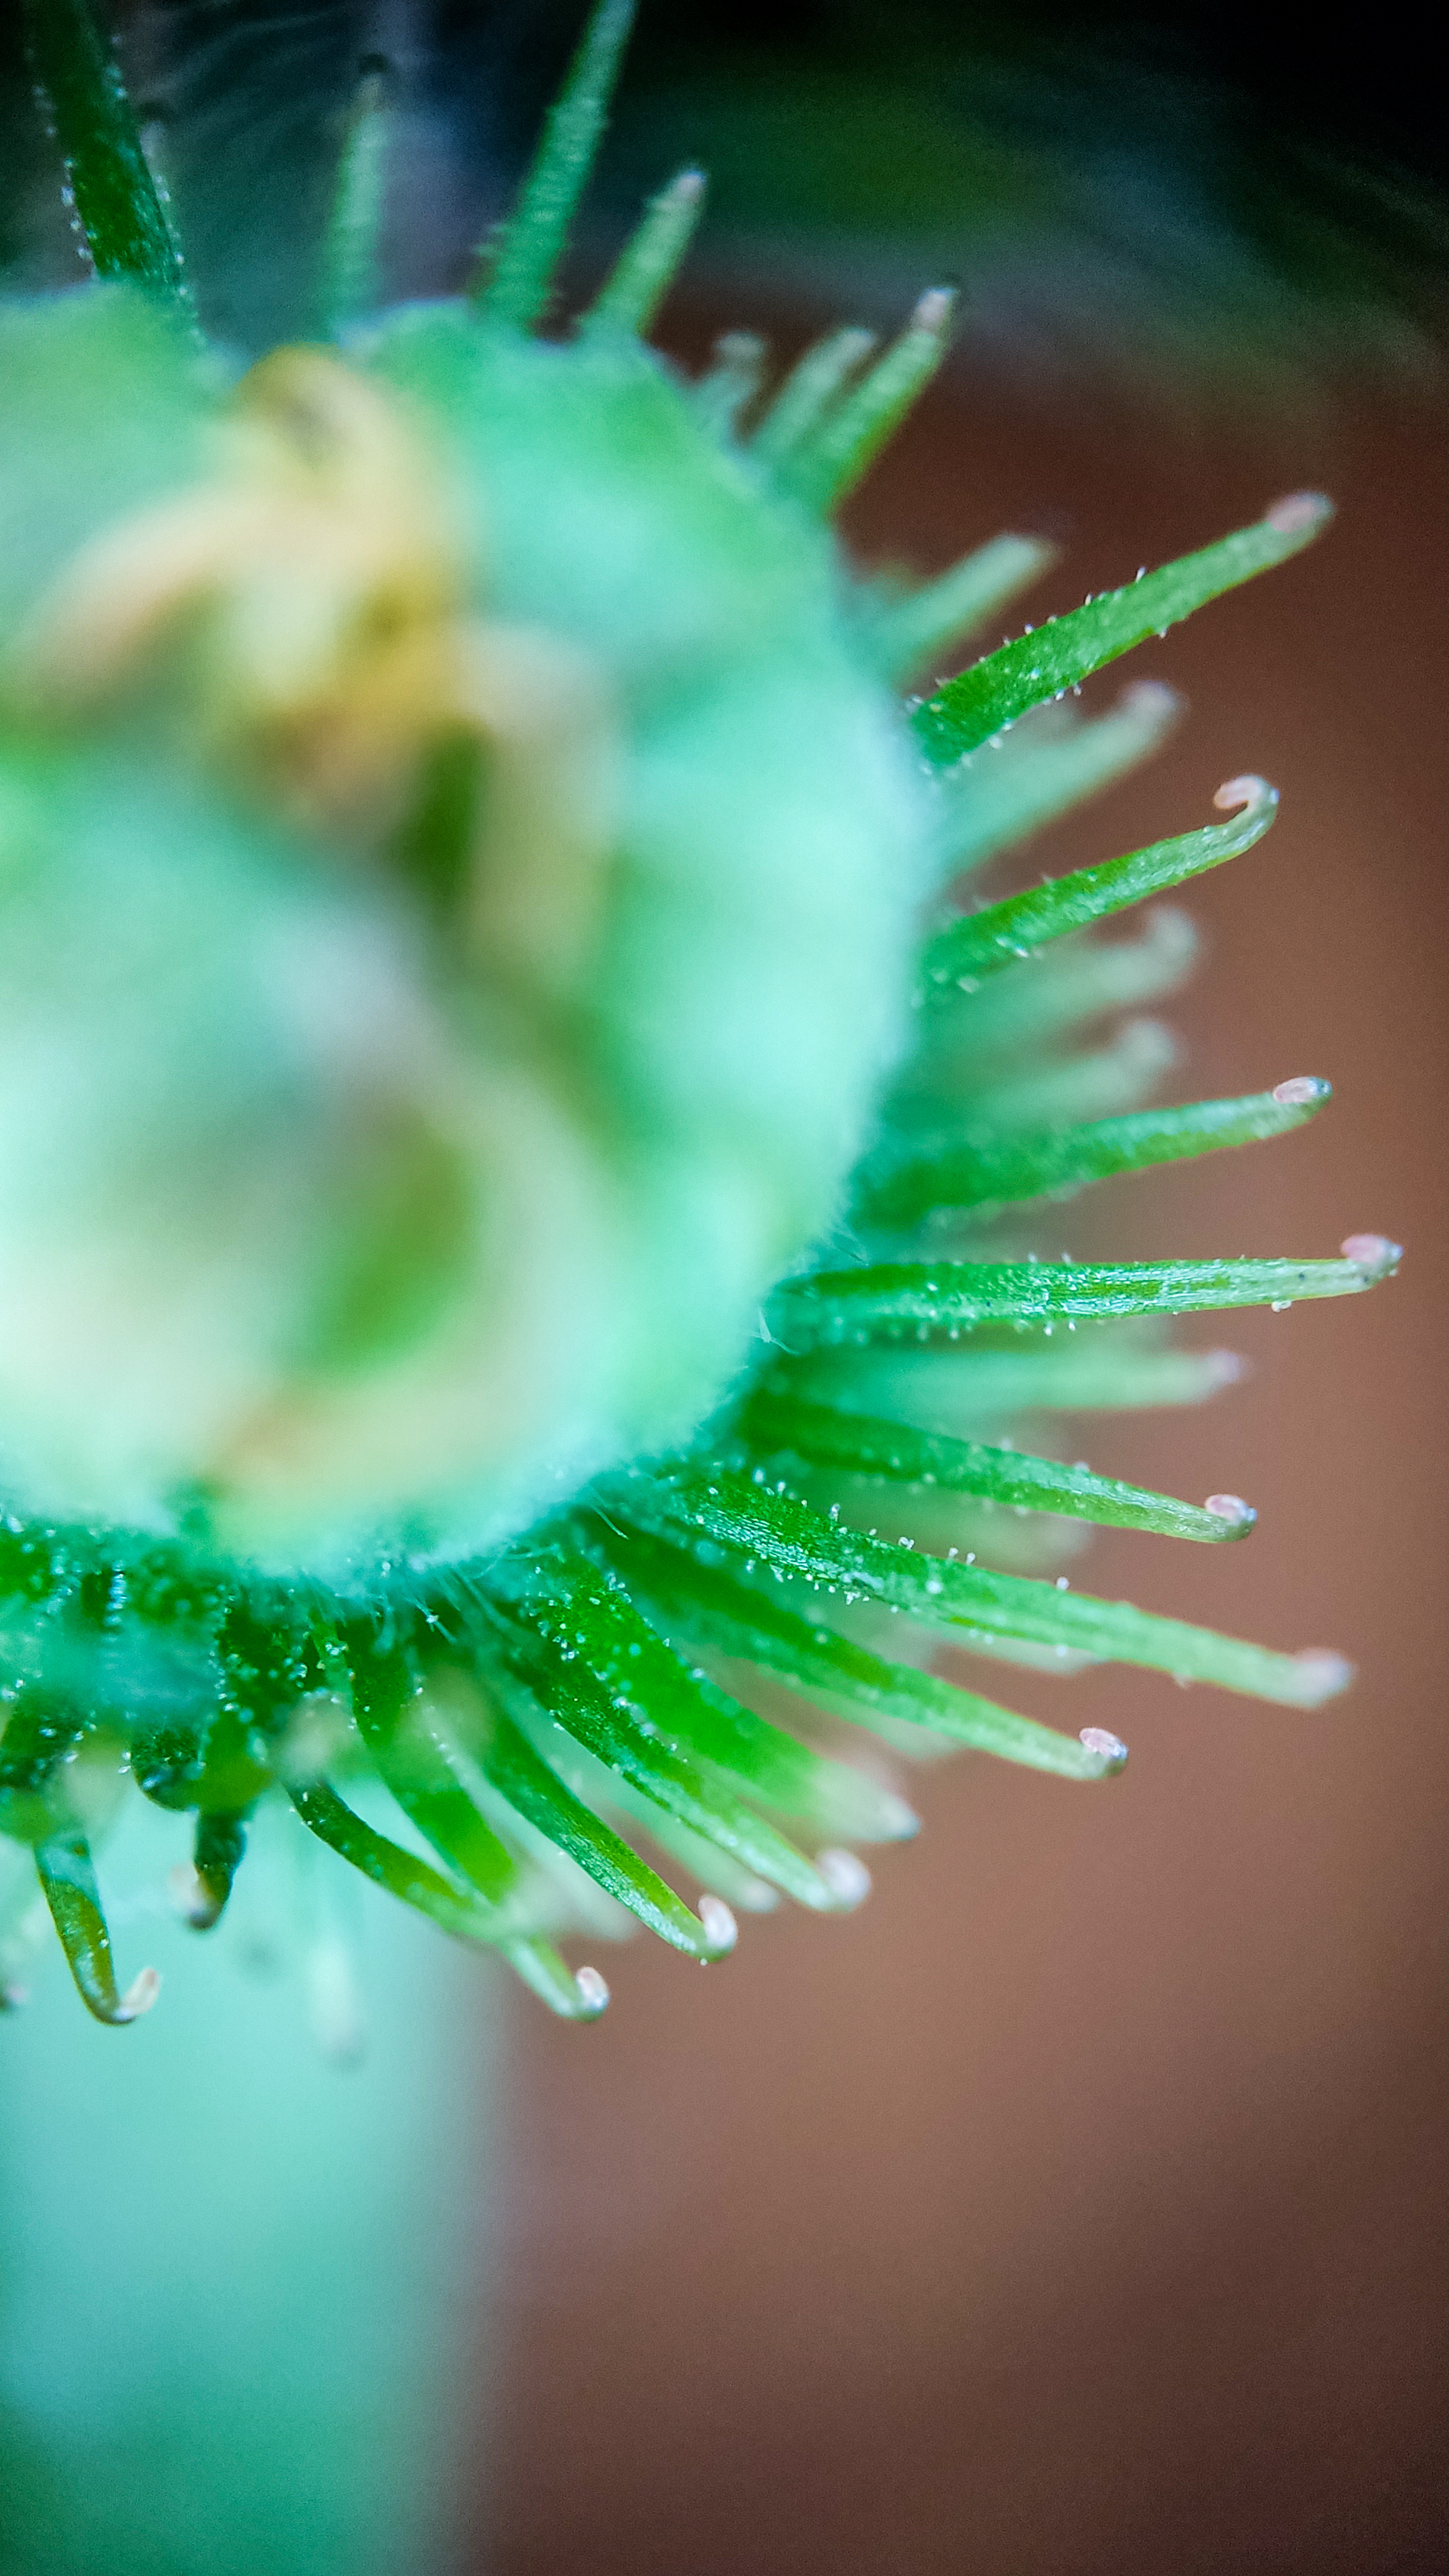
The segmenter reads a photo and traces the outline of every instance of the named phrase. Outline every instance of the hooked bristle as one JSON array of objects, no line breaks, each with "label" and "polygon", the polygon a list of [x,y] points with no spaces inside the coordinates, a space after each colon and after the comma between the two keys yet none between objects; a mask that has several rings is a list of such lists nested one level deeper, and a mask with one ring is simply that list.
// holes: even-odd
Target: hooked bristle
[{"label": "hooked bristle", "polygon": [[1264,524],[1283,537],[1314,534],[1334,516],[1334,506],[1327,496],[1313,491],[1301,491],[1283,497],[1272,504],[1264,513]]}]

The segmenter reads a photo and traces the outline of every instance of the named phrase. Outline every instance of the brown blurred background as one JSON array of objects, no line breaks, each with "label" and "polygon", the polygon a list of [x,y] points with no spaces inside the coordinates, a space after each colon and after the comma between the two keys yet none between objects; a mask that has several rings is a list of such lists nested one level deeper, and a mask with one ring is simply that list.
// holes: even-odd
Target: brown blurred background
[{"label": "brown blurred background", "polygon": [[1445,1678],[1444,1196],[1449,485],[1443,397],[1399,383],[1239,419],[1144,405],[1109,373],[1014,383],[960,366],[877,472],[853,529],[861,548],[934,565],[1001,526],[1049,529],[1069,550],[1044,613],[1246,519],[1279,490],[1326,483],[1342,518],[1317,551],[1135,657],[1190,694],[1191,719],[1156,764],[1038,845],[1051,871],[1205,819],[1218,780],[1257,766],[1283,787],[1283,819],[1262,849],[1190,890],[1209,955],[1173,1014],[1191,1045],[1174,1097],[1248,1090],[1304,1070],[1332,1076],[1337,1102],[1301,1137],[1099,1191],[1064,1218],[1062,1241],[1126,1254],[1331,1253],[1349,1230],[1384,1229],[1408,1242],[1404,1275],[1372,1298],[1202,1323],[1252,1358],[1252,1380],[1197,1413],[1087,1419],[1080,1441],[1096,1466],[1189,1495],[1241,1490],[1262,1512],[1249,1544],[1221,1553],[1102,1533],[1079,1579],[1280,1644],[1335,1643],[1360,1666],[1351,1697],[1308,1716],[1119,1671],[1019,1693],[1060,1724],[1107,1723],[1134,1748],[1122,1782],[1090,1792],[967,1757],[919,1780],[926,1832],[881,1865],[875,1898],[851,1921],[753,1923],[729,1966],[701,1977],[643,1940],[609,1962],[615,2005],[584,2038],[519,2005],[514,2038],[499,2315],[458,2566],[498,2576],[946,2576],[1426,2575],[1449,2566],[1445,2112],[1449,2110],[1449,1755]]}]

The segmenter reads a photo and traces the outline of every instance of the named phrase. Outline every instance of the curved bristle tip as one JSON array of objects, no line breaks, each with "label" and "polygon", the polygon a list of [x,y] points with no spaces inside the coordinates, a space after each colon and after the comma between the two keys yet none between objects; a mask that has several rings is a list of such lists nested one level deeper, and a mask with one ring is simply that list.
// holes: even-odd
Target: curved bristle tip
[{"label": "curved bristle tip", "polygon": [[1110,1730],[1094,1725],[1080,1730],[1079,1740],[1086,1751],[1098,1757],[1114,1771],[1121,1771],[1128,1759],[1128,1746]]},{"label": "curved bristle tip", "polygon": [[816,1857],[816,1867],[842,1910],[855,1910],[871,1891],[872,1882],[869,1870],[854,1852],[842,1847],[820,1851]]},{"label": "curved bristle tip", "polygon": [[1339,1247],[1343,1257],[1375,1279],[1387,1277],[1396,1269],[1402,1257],[1402,1247],[1384,1236],[1373,1233],[1355,1233],[1344,1239]]},{"label": "curved bristle tip", "polygon": [[1334,1650],[1320,1649],[1303,1649],[1292,1658],[1301,1679],[1303,1701],[1309,1705],[1316,1705],[1344,1690],[1353,1677],[1353,1667],[1346,1658]]},{"label": "curved bristle tip", "polygon": [[945,286],[935,286],[925,291],[918,300],[911,317],[912,327],[937,334],[944,329],[951,316],[957,301],[957,289]]},{"label": "curved bristle tip", "polygon": [[738,1926],[734,1913],[723,1900],[712,1894],[705,1894],[699,1899],[698,1910],[699,1918],[710,1944],[712,1956],[724,1956],[734,1948],[738,1939]]},{"label": "curved bristle tip", "polygon": [[153,1967],[147,1966],[140,1970],[121,1999],[114,2017],[118,2023],[129,2023],[147,2014],[155,2004],[161,1990],[162,1980],[159,1972]]},{"label": "curved bristle tip", "polygon": [[1333,505],[1326,495],[1310,491],[1301,491],[1283,497],[1273,503],[1263,514],[1265,524],[1278,534],[1288,536],[1309,533],[1333,516]]},{"label": "curved bristle tip", "polygon": [[1326,1099],[1331,1095],[1331,1084],[1323,1078],[1308,1076],[1298,1076],[1285,1079],[1274,1086],[1272,1096],[1275,1103],[1282,1106],[1306,1105]]},{"label": "curved bristle tip", "polygon": [[603,2012],[610,2000],[608,1985],[597,1969],[588,1964],[575,1971],[575,1985],[587,2016],[594,2017]]},{"label": "curved bristle tip", "polygon": [[368,2035],[367,2016],[348,1943],[333,1933],[325,1933],[312,1944],[305,1962],[308,2019],[315,2046],[328,2064],[341,2070],[360,2066],[367,2052]]},{"label": "curved bristle tip", "polygon": [[1215,1387],[1222,1388],[1241,1382],[1250,1372],[1250,1364],[1241,1354],[1221,1348],[1205,1355],[1206,1365],[1211,1384]]},{"label": "curved bristle tip", "polygon": [[736,1905],[752,1914],[767,1914],[778,1910],[782,1901],[780,1891],[764,1880],[753,1878],[736,1888]]},{"label": "curved bristle tip", "polygon": [[167,1877],[168,1891],[178,1916],[193,1929],[209,1930],[219,1918],[221,1906],[204,1884],[191,1863],[180,1863],[170,1870]]},{"label": "curved bristle tip", "polygon": [[1221,784],[1215,792],[1212,802],[1219,811],[1230,811],[1268,798],[1276,802],[1277,792],[1262,777],[1252,773],[1243,773]]},{"label": "curved bristle tip", "polygon": [[1180,692],[1160,680],[1135,681],[1123,689],[1118,703],[1121,712],[1146,720],[1165,723],[1183,711],[1187,702]]}]

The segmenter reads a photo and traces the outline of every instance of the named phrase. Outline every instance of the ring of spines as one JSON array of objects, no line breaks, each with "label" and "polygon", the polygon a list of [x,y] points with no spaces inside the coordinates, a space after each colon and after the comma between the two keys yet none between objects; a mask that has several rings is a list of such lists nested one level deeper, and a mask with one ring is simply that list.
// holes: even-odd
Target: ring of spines
[{"label": "ring of spines", "polygon": [[[1328,1098],[1328,1084],[1301,1077],[1241,1099],[1142,1109],[1171,1045],[1151,1022],[1092,1052],[1080,1035],[1109,1011],[1150,1001],[1185,973],[1193,943],[1179,914],[1157,910],[1138,939],[1094,942],[1093,925],[1254,847],[1272,823],[1277,797],[1257,778],[1219,791],[1230,818],[971,910],[962,907],[965,874],[1146,754],[1174,719],[1170,691],[1140,686],[1095,720],[1012,729],[1118,656],[1311,540],[1328,505],[1299,495],[1252,526],[1022,634],[909,705],[922,760],[934,773],[942,904],[922,928],[919,1037],[856,1177],[848,1231],[777,1291],[746,1386],[680,1456],[630,1463],[492,1560],[389,1581],[365,1604],[256,1580],[187,1546],[17,1524],[0,1525],[0,1600],[45,1648],[10,1694],[0,1785],[11,1818],[33,1807],[39,1880],[85,2003],[103,2021],[131,2020],[155,1994],[148,1970],[120,1992],[91,1853],[60,1784],[87,1742],[116,1743],[147,1798],[196,1815],[190,1919],[203,1930],[223,1913],[258,1799],[281,1790],[313,1836],[446,1931],[493,1947],[560,2014],[589,2019],[607,1997],[595,1970],[572,1971],[517,1902],[542,1845],[560,1851],[672,1946],[706,1961],[735,1937],[727,1896],[842,1911],[867,1883],[846,1845],[913,1829],[902,1801],[768,1719],[714,1677],[719,1658],[895,1739],[912,1729],[1081,1781],[1119,1771],[1126,1749],[1098,1728],[1066,1736],[922,1668],[929,1636],[1026,1661],[1119,1660],[1295,1706],[1316,1705],[1348,1677],[1334,1654],[1283,1654],[1041,1580],[861,1532],[826,1498],[833,1479],[889,1524],[935,1495],[1212,1542],[1244,1536],[1254,1515],[1231,1495],[1197,1506],[949,1427],[1061,1410],[1199,1400],[1232,1373],[1226,1355],[1170,1349],[1156,1328],[1173,1315],[1360,1292],[1393,1269],[1394,1246],[1355,1235],[1339,1259],[1085,1264],[985,1257],[965,1232],[1000,1209],[1303,1124]],[[834,512],[934,374],[948,345],[952,297],[933,289],[886,348],[854,327],[831,332],[766,393],[763,344],[732,333],[693,398],[712,432],[803,511]],[[184,266],[109,49],[85,0],[31,0],[31,45],[96,271],[181,300]],[[599,0],[509,220],[481,254],[472,295],[488,327],[532,332],[543,323],[629,31],[632,0]],[[860,594],[861,635],[884,678],[907,684],[1048,567],[1048,548],[1007,535],[907,595]],[[348,128],[324,268],[334,331],[350,332],[374,306],[388,126],[387,74],[370,63]],[[576,329],[593,338],[648,332],[702,211],[703,179],[687,170],[661,191]],[[382,1832],[344,1793],[360,1768],[383,1784],[433,1859]],[[622,1829],[648,1836],[713,1890],[691,1910]],[[892,1409],[903,1352],[925,1377]],[[881,1633],[890,1615],[907,1623],[899,1656]],[[86,1689],[66,1676],[84,1639]]]}]

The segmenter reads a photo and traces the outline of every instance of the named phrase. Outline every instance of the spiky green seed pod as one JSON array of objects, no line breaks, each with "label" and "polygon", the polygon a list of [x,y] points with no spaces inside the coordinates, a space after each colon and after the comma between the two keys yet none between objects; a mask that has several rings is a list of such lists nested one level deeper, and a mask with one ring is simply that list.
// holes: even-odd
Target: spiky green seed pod
[{"label": "spiky green seed pod", "polygon": [[[883,602],[849,571],[828,522],[942,358],[951,299],[932,290],[889,348],[837,332],[762,398],[760,346],[735,338],[692,388],[642,342],[700,209],[696,173],[666,189],[576,329],[537,336],[628,23],[623,0],[601,0],[511,220],[459,303],[372,310],[386,130],[372,89],[353,124],[327,260],[335,339],[238,371],[199,341],[166,217],[83,0],[36,12],[37,50],[99,282],[0,314],[0,590],[8,635],[0,693],[0,1602],[6,1661],[0,1823],[34,1858],[83,1998],[103,2021],[133,2018],[154,1988],[118,1989],[90,1846],[129,1786],[195,1823],[186,1907],[199,1929],[221,1915],[258,1801],[288,1799],[303,1827],[445,1930],[499,1949],[558,2011],[587,2018],[605,1990],[550,1945],[586,1879],[697,1960],[731,1946],[734,1902],[849,1907],[865,1883],[851,1846],[911,1829],[904,1804],[810,1742],[812,1708],[916,1727],[1083,1781],[1121,1768],[1115,1738],[1063,1735],[930,1674],[935,1635],[1017,1663],[1118,1659],[1304,1706],[1342,1685],[1340,1658],[1273,1652],[994,1568],[1005,1509],[1218,1541],[1252,1526],[1236,1497],[1193,1506],[1005,1445],[1017,1412],[1195,1398],[1215,1376],[1133,1319],[1363,1289],[1393,1266],[1393,1246],[1353,1236],[1340,1260],[1074,1266],[1000,1257],[981,1228],[998,1209],[1301,1124],[1329,1095],[1306,1077],[1244,1099],[1144,1110],[1164,1049],[1151,1028],[1083,1054],[1085,1025],[1178,979],[1185,939],[1162,913],[1137,943],[1095,941],[1095,924],[1255,845],[1277,801],[1258,779],[1219,792],[1230,819],[972,911],[960,909],[963,872],[1153,747],[1173,709],[1156,689],[1087,724],[1023,722],[1136,643],[1305,545],[1327,513],[1308,498],[991,653],[907,709],[893,693],[1045,564],[1044,549],[1006,537],[905,601]],[[799,1697],[799,1736],[756,1714],[740,1670],[767,1672]],[[704,1891],[692,1908],[633,1843],[639,1829]]]}]

